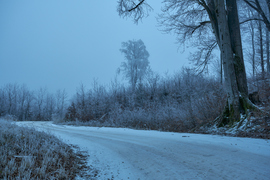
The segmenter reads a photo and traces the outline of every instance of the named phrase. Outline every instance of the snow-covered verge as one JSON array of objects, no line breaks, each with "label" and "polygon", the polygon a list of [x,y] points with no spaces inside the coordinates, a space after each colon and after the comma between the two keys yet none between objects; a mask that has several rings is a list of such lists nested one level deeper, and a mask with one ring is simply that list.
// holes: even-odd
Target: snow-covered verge
[{"label": "snow-covered verge", "polygon": [[207,179],[211,180],[222,179],[242,179],[249,180],[253,179],[268,180],[270,176],[270,141],[265,139],[231,137],[227,137],[218,135],[210,135],[183,133],[164,132],[144,130],[136,130],[125,128],[92,127],[78,126],[56,125],[51,122],[15,122],[20,125],[33,127],[39,130],[48,131],[68,142],[77,145],[90,153],[89,164],[95,167],[100,171],[96,179],[136,179],[144,180],[169,179]]},{"label": "snow-covered verge", "polygon": [[224,127],[218,127],[214,124],[207,124],[193,131],[197,133],[213,134],[224,135],[236,137],[250,137],[255,138],[270,139],[270,117],[268,116],[262,116],[254,115],[247,118],[242,118],[242,120],[238,122],[237,122],[231,126],[228,125]]},{"label": "snow-covered verge", "polygon": [[86,165],[87,154],[79,149],[80,148],[74,146],[65,144],[53,135],[37,131],[32,128],[20,127],[7,121],[0,119],[0,179],[71,179],[75,179],[76,176],[85,176],[92,177],[84,173],[92,169]]},{"label": "snow-covered verge", "polygon": [[[224,135],[236,137],[248,137],[255,138],[270,139],[270,117],[268,116],[260,116],[256,115],[255,117],[254,115],[248,118],[242,118],[241,122],[236,122],[234,125],[230,126],[228,125],[224,127],[218,127],[213,123],[215,122],[205,123],[204,125],[191,129],[182,129],[180,132],[189,133],[209,134],[218,135]],[[170,131],[165,127],[164,129],[156,128],[149,128],[146,126],[125,126],[126,124],[122,125],[124,124],[112,125],[112,124],[100,121],[96,121],[92,120],[94,121],[83,122],[79,121],[69,121],[65,122],[65,121],[54,122],[55,124],[64,125],[84,126],[99,127],[110,127],[127,128],[143,130],[149,130]],[[172,131],[170,132],[179,132],[177,129],[172,129],[171,127]],[[177,125],[172,123],[171,125]],[[170,123],[172,122],[167,122]]]}]

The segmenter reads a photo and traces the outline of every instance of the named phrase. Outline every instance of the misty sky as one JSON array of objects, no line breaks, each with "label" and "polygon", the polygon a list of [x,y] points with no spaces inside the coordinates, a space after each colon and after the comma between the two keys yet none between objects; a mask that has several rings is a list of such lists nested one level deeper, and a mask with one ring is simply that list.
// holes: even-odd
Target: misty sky
[{"label": "misty sky", "polygon": [[109,84],[111,80],[115,77],[116,70],[124,60],[124,56],[120,52],[121,42],[134,39],[142,39],[150,55],[149,59],[152,70],[162,74],[168,71],[171,73],[180,70],[183,65],[188,65],[187,59],[188,51],[183,54],[178,49],[175,36],[165,34],[158,30],[156,18],[156,14],[160,12],[161,4],[161,0],[157,0],[150,2],[154,10],[147,19],[137,25],[133,23],[132,19],[124,19],[119,17],[116,11],[117,0],[97,0],[93,1],[87,0],[15,0],[11,1],[7,0],[0,0],[0,86],[10,83],[26,84],[32,91],[41,87],[46,87],[50,92],[54,92],[59,89],[66,89],[69,95],[75,93],[76,89],[82,83],[89,89],[95,77],[100,84]]}]

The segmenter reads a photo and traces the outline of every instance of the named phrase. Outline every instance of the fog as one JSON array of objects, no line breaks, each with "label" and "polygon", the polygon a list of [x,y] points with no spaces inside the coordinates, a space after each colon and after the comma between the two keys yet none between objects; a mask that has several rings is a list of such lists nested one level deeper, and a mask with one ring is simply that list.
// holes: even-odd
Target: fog
[{"label": "fog", "polygon": [[[59,89],[65,89],[70,96],[75,92],[77,87],[82,84],[90,88],[94,78],[101,84],[109,84],[116,74],[116,70],[124,59],[119,50],[122,42],[135,39],[141,39],[143,40],[150,55],[149,60],[152,70],[162,74],[166,72],[173,73],[181,69],[182,65],[188,65],[187,59],[188,51],[183,54],[182,49],[178,50],[180,45],[175,43],[175,36],[162,33],[157,24],[156,17],[160,10],[162,4],[160,0],[150,3],[154,9],[149,16],[137,25],[134,24],[131,19],[124,19],[119,17],[116,9],[117,1],[90,1],[84,0],[78,1],[66,0],[52,1],[54,0],[42,1],[36,1],[32,0],[22,1],[1,1],[0,4],[0,74],[0,86],[10,83],[26,84],[31,89],[37,89],[41,87],[46,87],[49,91],[54,92]],[[121,77],[117,77],[120,81],[124,81]]]}]

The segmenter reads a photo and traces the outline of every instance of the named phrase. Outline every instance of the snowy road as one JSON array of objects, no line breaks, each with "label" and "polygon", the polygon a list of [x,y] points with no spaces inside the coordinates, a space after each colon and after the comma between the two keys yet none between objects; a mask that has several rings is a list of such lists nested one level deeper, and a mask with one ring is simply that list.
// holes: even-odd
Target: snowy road
[{"label": "snowy road", "polygon": [[228,180],[239,179],[248,180],[246,179],[270,180],[270,141],[268,140],[230,137],[226,137],[211,135],[187,134],[152,131],[143,131],[120,128],[107,128],[85,127],[63,126],[54,125],[50,122],[17,122],[17,124],[35,127],[37,129],[49,131],[62,139],[68,143],[79,145],[83,150],[87,150],[90,155],[90,159],[89,163],[101,171],[99,179],[106,179],[111,178],[115,179],[154,180],[172,180],[205,179],[209,180],[228,179]]}]

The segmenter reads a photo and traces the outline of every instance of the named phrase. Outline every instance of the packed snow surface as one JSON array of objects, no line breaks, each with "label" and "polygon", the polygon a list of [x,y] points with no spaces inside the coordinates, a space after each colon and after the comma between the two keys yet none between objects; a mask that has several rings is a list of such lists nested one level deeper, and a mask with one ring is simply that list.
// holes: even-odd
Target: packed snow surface
[{"label": "packed snow surface", "polygon": [[129,179],[136,180],[165,180],[182,179],[186,180],[203,179],[211,180],[224,179],[241,179],[245,180],[249,179],[270,180],[270,140],[219,136],[217,135],[209,135],[153,131],[139,130],[134,130],[125,128],[89,127],[81,127],[61,125],[55,125],[50,122],[17,122],[18,125],[30,126],[40,130],[48,131],[68,143],[76,145],[89,152],[89,163],[100,171],[98,179],[121,179],[125,180]]}]

